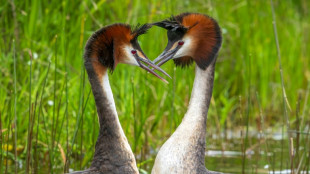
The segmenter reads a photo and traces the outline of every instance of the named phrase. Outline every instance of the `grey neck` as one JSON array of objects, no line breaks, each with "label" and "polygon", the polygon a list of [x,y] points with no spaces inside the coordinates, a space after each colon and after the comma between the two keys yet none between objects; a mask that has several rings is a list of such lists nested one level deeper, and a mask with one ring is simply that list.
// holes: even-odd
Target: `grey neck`
[{"label": "grey neck", "polygon": [[192,90],[191,96],[187,113],[186,113],[183,121],[189,121],[196,120],[202,123],[206,123],[208,110],[212,95],[214,78],[215,62],[215,61],[209,65],[206,70],[204,70],[200,69],[196,64],[195,71],[195,78]]},{"label": "grey neck", "polygon": [[[186,132],[191,133],[194,138],[193,141],[189,141],[193,144],[189,145],[196,148],[194,156],[198,158],[197,161],[203,162],[204,165],[206,138],[206,127],[207,115],[212,95],[214,78],[215,60],[205,70],[201,70],[196,64],[195,73],[195,78],[192,91],[190,100],[188,110],[184,117],[180,127],[188,131],[183,131]],[[187,130],[193,130],[190,132]]]},{"label": "grey neck", "polygon": [[96,143],[94,157],[92,162],[91,167],[101,172],[126,173],[138,173],[138,170],[136,166],[135,158],[125,135],[122,129],[118,118],[111,88],[109,82],[108,76],[108,72],[103,72],[102,77],[98,77],[93,67],[91,62],[85,62],[85,66],[87,71],[89,80],[91,85],[96,105],[100,127],[99,135]]}]

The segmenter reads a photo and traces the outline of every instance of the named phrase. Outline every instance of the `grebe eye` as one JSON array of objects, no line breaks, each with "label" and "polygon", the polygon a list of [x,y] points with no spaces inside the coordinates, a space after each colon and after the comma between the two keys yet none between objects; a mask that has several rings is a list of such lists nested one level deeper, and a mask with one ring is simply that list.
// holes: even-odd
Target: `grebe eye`
[{"label": "grebe eye", "polygon": [[133,55],[137,53],[137,51],[135,50],[131,50],[131,52]]},{"label": "grebe eye", "polygon": [[184,45],[184,41],[180,41],[179,40],[178,45]]}]

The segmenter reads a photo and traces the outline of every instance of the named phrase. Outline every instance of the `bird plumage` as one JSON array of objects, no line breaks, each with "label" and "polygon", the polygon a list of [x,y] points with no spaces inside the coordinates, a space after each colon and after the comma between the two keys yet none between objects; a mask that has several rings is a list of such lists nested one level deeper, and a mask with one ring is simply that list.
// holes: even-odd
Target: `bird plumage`
[{"label": "bird plumage", "polygon": [[156,157],[152,172],[154,174],[175,174],[179,173],[186,174],[188,173],[195,174],[218,173],[207,170],[205,166],[206,125],[208,109],[212,95],[216,57],[221,45],[222,40],[219,26],[215,20],[205,15],[196,13],[184,13],[164,21],[153,24],[167,29],[168,43],[163,53],[152,62],[156,63],[157,61],[159,66],[171,59],[173,59],[176,65],[183,67],[187,66],[194,62],[196,63],[195,78],[188,109],[181,123],[176,130],[160,149]]},{"label": "bird plumage", "polygon": [[114,25],[107,26],[95,32],[89,39],[85,48],[84,61],[84,65],[88,75],[95,101],[100,125],[99,133],[95,148],[93,160],[90,168],[86,170],[75,172],[76,173],[87,173],[91,174],[108,173],[117,173],[121,174],[128,173],[132,174],[139,173],[136,164],[135,158],[119,121],[113,96],[109,81],[108,70],[113,71],[118,63],[130,64],[138,66],[161,78],[159,75],[145,65],[146,64],[164,73],[166,73],[149,61],[141,49],[137,41],[138,36],[145,33],[149,27],[149,25],[143,25],[134,29],[125,24],[112,24]]}]

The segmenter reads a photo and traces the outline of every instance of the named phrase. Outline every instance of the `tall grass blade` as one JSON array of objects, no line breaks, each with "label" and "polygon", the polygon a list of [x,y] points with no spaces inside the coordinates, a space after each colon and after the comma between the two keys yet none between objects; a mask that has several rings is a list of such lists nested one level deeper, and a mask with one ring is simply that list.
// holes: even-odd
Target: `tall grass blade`
[{"label": "tall grass blade", "polygon": [[[65,72],[66,70],[65,79],[65,89],[66,87],[65,91],[66,95],[65,110],[65,116],[64,116],[66,120],[66,161],[64,167],[64,171],[65,173],[69,172],[69,168],[68,163],[70,157],[69,156],[69,127],[68,109],[68,84],[67,80],[68,81],[67,77],[68,75],[66,65],[65,68]],[[65,65],[66,63],[66,57],[65,59]]]},{"label": "tall grass blade", "polygon": [[[285,90],[283,75],[283,72],[281,59],[281,55],[279,42],[277,30],[276,20],[274,7],[273,2],[273,0],[270,0],[271,4],[272,16],[273,22],[272,20],[274,35],[277,51],[277,55],[279,63],[279,68],[281,80],[282,93],[283,99],[283,108],[284,120],[286,120],[286,124],[288,139],[288,145],[289,149],[291,149],[291,145],[290,140],[291,137],[289,131],[288,131],[290,128],[288,116],[287,109],[287,104],[288,102]],[[292,156],[290,155],[289,154],[290,158],[290,164],[292,161]]]},{"label": "tall grass blade", "polygon": [[[6,159],[8,162],[9,147],[9,140],[11,132],[12,127],[12,123],[10,122],[12,122],[11,111],[11,101],[8,101],[8,114],[10,117],[9,116],[8,129],[8,133],[6,139],[8,140],[6,146]],[[9,173],[8,172],[8,163],[7,161],[6,163],[5,174]],[[16,146],[15,143],[14,146]]]},{"label": "tall grass blade", "polygon": [[65,93],[66,97],[65,106],[65,116],[64,116],[66,119],[66,161],[64,167],[64,171],[65,173],[69,172],[69,166],[67,165],[70,157],[69,156],[69,126],[68,108],[68,78],[67,61],[67,57],[65,54],[64,58],[65,56]]},{"label": "tall grass blade", "polygon": [[32,103],[31,109],[30,107],[31,112],[28,125],[28,131],[27,142],[27,146],[26,163],[26,173],[32,173],[28,171],[30,171],[31,154],[32,143],[33,127],[34,122],[35,118],[34,117],[35,113],[34,106]]},{"label": "tall grass blade", "polygon": [[55,51],[55,56],[54,73],[54,86],[53,97],[54,95],[53,102],[53,110],[52,125],[51,134],[52,132],[51,141],[51,148],[52,150],[50,155],[52,159],[54,159],[55,137],[56,125],[58,124],[55,122],[56,106],[56,101],[57,93],[56,95],[57,83],[57,53],[58,55],[57,50],[58,50],[57,35],[55,37],[55,43],[54,47]]},{"label": "tall grass blade", "polygon": [[1,110],[0,112],[0,165],[1,163],[0,168],[0,174],[4,173],[3,172],[2,167],[3,169],[3,164],[2,166],[3,162],[2,160],[3,158],[3,141],[2,126],[2,119]]},{"label": "tall grass blade", "polygon": [[[83,134],[84,130],[83,132],[84,120],[84,111],[86,107],[86,103],[85,105],[83,104],[82,107],[81,122],[81,126],[80,137],[81,135],[80,140],[80,161],[79,166],[80,164],[79,168],[80,170],[82,169],[83,155]],[[83,97],[83,102],[84,104],[84,99]],[[83,84],[85,85],[85,83]],[[85,86],[83,87],[85,88]]]},{"label": "tall grass blade", "polygon": [[[33,173],[36,174],[38,173],[38,155],[37,151],[38,145],[37,147],[38,143],[38,136],[39,128],[38,130],[39,126],[39,118],[38,116],[37,124],[37,128],[35,136],[35,142],[33,156],[34,162],[32,163]],[[37,100],[39,96],[39,91],[38,91],[36,96],[35,105],[34,114],[36,113],[37,107]],[[35,115],[33,119],[33,125],[31,126],[34,126],[35,122]]]},{"label": "tall grass blade", "polygon": [[14,132],[15,134],[14,138],[15,150],[14,148],[15,156],[15,173],[17,174],[18,170],[17,157],[17,131],[18,133],[17,126],[18,128],[17,123],[17,116],[16,112],[17,108],[16,104],[17,100],[17,96],[16,83],[17,80],[16,75],[16,55],[15,44],[15,40],[13,40],[13,50],[14,66],[14,122],[15,128]]},{"label": "tall grass blade", "polygon": [[[8,155],[9,149],[8,150],[9,147],[7,143],[6,150],[6,160],[8,161]],[[5,138],[9,140],[10,131],[11,125],[10,127],[10,122],[9,124],[7,138]],[[8,172],[8,162],[7,162],[6,161],[5,170],[5,174],[9,173]]]},{"label": "tall grass blade", "polygon": [[[299,94],[298,100],[296,104],[296,129],[295,127],[296,132],[300,132],[298,131],[301,130],[300,119],[300,109],[301,95]],[[300,161],[299,160],[299,152],[300,140],[301,136],[300,138],[300,133],[296,133],[296,153],[294,155],[295,166],[299,166],[298,165]]]},{"label": "tall grass blade", "polygon": [[290,138],[290,155],[291,161],[290,159],[291,165],[290,163],[291,169],[291,173],[294,174],[295,173],[294,170],[294,159],[293,161],[294,157],[294,149],[293,138]]},{"label": "tall grass blade", "polygon": [[249,121],[251,105],[251,55],[249,55],[248,60],[248,80],[248,89],[247,106],[245,122],[246,129],[244,143],[243,153],[242,164],[242,172],[243,174],[245,173],[246,159],[246,151],[248,144],[248,137],[249,125]]},{"label": "tall grass blade", "polygon": [[[133,77],[131,77],[131,81],[132,93],[132,100],[133,104],[132,105],[133,109],[134,125],[134,141],[135,139],[133,148],[134,150],[134,154],[138,153],[137,152],[137,141],[138,133],[137,126],[138,128],[137,117],[135,105],[135,95],[134,84]],[[139,163],[138,160],[137,163]]]},{"label": "tall grass blade", "polygon": [[[32,118],[32,102],[31,98],[32,86],[32,54],[31,50],[28,50],[29,55],[30,59],[29,74],[29,113],[28,130],[28,141],[29,141],[30,129],[30,126]],[[30,158],[28,158],[30,151],[29,147],[28,146],[30,146],[30,142],[28,142],[27,150],[26,167],[26,174],[30,173],[29,172],[29,170]]]}]

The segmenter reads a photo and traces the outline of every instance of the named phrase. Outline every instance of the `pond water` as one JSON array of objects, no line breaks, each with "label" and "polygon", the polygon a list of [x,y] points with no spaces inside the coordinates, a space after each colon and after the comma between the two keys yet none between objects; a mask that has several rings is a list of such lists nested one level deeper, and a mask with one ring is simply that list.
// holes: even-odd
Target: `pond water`
[{"label": "pond water", "polygon": [[[243,138],[235,133],[229,132],[225,139],[219,144],[209,143],[206,153],[206,165],[209,170],[225,172],[226,173],[249,173],[279,173],[284,174],[291,173],[291,167],[289,145],[286,135],[282,139],[282,133],[270,133],[265,138],[256,132],[249,132],[249,142],[244,151],[244,138]],[[296,148],[296,137],[293,137],[293,143],[294,151],[293,164],[294,172],[295,174],[297,169],[300,173],[310,173],[309,152],[309,142],[299,140],[298,148]],[[217,139],[211,139],[211,141]]]},{"label": "pond water", "polygon": [[[266,138],[255,132],[249,132],[249,137],[247,146],[244,151],[244,136],[239,132],[229,132],[224,135],[217,136],[217,135],[208,136],[207,141],[207,149],[205,153],[206,158],[205,160],[206,166],[209,170],[230,173],[250,173],[265,174],[269,173],[280,174],[285,174],[292,173],[288,147],[289,146],[287,138],[283,139],[281,133],[270,133]],[[300,141],[299,147],[295,148],[294,155],[295,153],[293,167],[299,171],[299,173],[310,174],[309,149],[309,140],[301,139],[305,141]],[[141,173],[146,173],[150,172],[153,164],[153,160],[148,161],[142,167]],[[54,167],[54,173],[62,173],[63,167],[64,166],[60,165]],[[9,162],[8,173],[14,173],[14,167],[13,162],[7,161]],[[74,171],[74,169],[80,161],[76,160],[72,162],[70,171]],[[40,168],[38,173],[47,173],[49,169],[45,168]],[[154,159],[156,155],[154,149],[148,156]],[[25,171],[23,163],[19,163],[19,171]],[[2,173],[5,173],[4,166],[2,166]],[[48,165],[43,165],[44,161],[41,161],[42,166],[46,166]],[[139,157],[137,157],[137,161],[139,162]],[[308,144],[308,147],[305,145]]]}]

